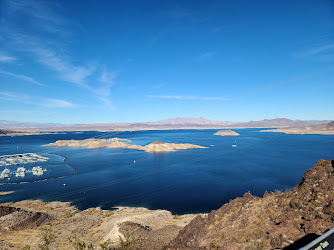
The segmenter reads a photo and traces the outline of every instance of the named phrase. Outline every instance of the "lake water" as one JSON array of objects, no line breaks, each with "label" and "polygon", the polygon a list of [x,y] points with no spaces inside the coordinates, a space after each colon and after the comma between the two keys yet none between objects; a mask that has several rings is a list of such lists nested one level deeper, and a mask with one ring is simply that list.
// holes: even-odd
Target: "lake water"
[{"label": "lake water", "polygon": [[[250,190],[253,195],[262,196],[265,191],[285,190],[293,187],[301,181],[303,173],[315,164],[318,159],[334,159],[334,135],[288,135],[281,133],[264,133],[257,129],[234,129],[241,135],[236,137],[224,137],[212,135],[218,130],[184,130],[117,132],[112,133],[94,132],[77,133],[73,132],[62,134],[7,137],[0,137],[0,155],[22,153],[36,153],[51,158],[48,162],[35,164],[48,169],[43,176],[28,175],[24,178],[11,178],[11,180],[0,180],[0,191],[16,191],[12,194],[0,197],[0,202],[17,201],[27,199],[41,199],[45,201],[70,201],[80,209],[99,206],[105,209],[110,209],[115,206],[141,206],[153,209],[166,209],[178,214],[198,212],[208,212],[239,196]],[[91,137],[100,138],[118,137],[132,140],[134,144],[145,145],[156,140],[167,142],[196,144],[209,147],[205,149],[192,149],[161,153],[150,153],[143,151],[128,149],[114,149],[106,148],[94,149],[63,147],[45,147],[41,145],[63,139],[86,139]],[[237,147],[231,146],[237,143]]]}]

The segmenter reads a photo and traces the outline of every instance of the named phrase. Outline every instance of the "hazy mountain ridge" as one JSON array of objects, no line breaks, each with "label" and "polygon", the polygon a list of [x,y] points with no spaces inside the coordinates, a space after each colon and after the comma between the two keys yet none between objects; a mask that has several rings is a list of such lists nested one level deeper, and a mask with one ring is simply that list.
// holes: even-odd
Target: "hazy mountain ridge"
[{"label": "hazy mountain ridge", "polygon": [[257,121],[242,122],[220,121],[213,121],[202,118],[171,118],[171,119],[149,122],[121,123],[118,122],[112,123],[76,124],[65,124],[43,123],[17,122],[0,120],[0,128],[5,128],[14,130],[37,131],[91,131],[98,130],[102,131],[123,130],[149,130],[188,129],[210,129],[231,128],[264,128],[287,127],[306,125],[316,125],[331,122],[326,120],[292,120],[284,118],[268,119]]}]

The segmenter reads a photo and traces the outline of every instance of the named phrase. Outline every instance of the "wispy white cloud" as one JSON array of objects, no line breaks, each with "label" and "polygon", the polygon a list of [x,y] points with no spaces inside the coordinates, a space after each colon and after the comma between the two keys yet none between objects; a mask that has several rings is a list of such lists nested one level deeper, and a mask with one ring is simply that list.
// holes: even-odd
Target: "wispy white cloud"
[{"label": "wispy white cloud", "polygon": [[40,104],[45,107],[58,108],[68,108],[76,106],[72,103],[71,102],[59,99],[48,98],[46,99],[45,99],[43,103]]},{"label": "wispy white cloud", "polygon": [[232,99],[217,97],[205,97],[193,96],[175,95],[149,95],[146,97],[153,98],[171,99],[188,100],[203,100],[220,101],[228,101]]},{"label": "wispy white cloud", "polygon": [[205,61],[210,59],[216,55],[216,53],[211,51],[212,52],[206,52],[200,55],[198,58],[199,61]]},{"label": "wispy white cloud", "polygon": [[0,63],[11,63],[17,60],[17,58],[10,56],[5,55],[0,53]]},{"label": "wispy white cloud", "polygon": [[95,71],[96,67],[92,65],[86,66],[88,67],[82,66],[78,66],[74,65],[69,61],[68,56],[62,55],[54,50],[50,49],[43,48],[43,45],[39,44],[35,44],[37,45],[30,47],[30,52],[34,53],[37,58],[37,61],[52,70],[58,73],[60,78],[65,81],[79,85],[82,87],[88,87],[86,81],[88,77],[92,75]]},{"label": "wispy white cloud", "polygon": [[118,71],[111,71],[111,72],[106,69],[106,67],[104,67],[101,75],[98,79],[100,82],[108,84],[113,84],[115,83],[114,80],[118,75]]},{"label": "wispy white cloud", "polygon": [[112,102],[110,98],[111,92],[111,87],[115,84],[115,80],[114,80],[118,75],[118,71],[108,71],[106,67],[104,65],[102,73],[98,79],[98,80],[101,84],[92,90],[99,100],[103,102],[106,106],[113,108]]},{"label": "wispy white cloud", "polygon": [[8,101],[12,101],[19,102],[27,104],[32,104],[32,98],[28,95],[20,93],[16,93],[7,91],[0,91],[0,99]]},{"label": "wispy white cloud", "polygon": [[[60,79],[66,82],[74,84],[81,88],[86,89],[93,97],[107,106],[112,107],[110,97],[111,89],[114,84],[114,80],[117,76],[119,72],[107,70],[105,66],[98,62],[90,60],[83,63],[77,63],[66,49],[66,45],[72,41],[69,39],[64,39],[63,31],[67,31],[76,26],[61,15],[61,6],[55,2],[36,0],[6,0],[12,11],[17,13],[16,17],[24,17],[29,20],[29,24],[24,30],[17,24],[17,20],[8,20],[8,27],[6,35],[11,44],[11,49],[16,50],[25,55],[29,59],[39,63],[52,72]],[[26,76],[18,75],[8,72],[0,72],[1,73],[37,84],[42,84],[37,81]],[[14,17],[12,15],[9,19]],[[67,105],[58,103],[60,105]]]},{"label": "wispy white cloud", "polygon": [[322,58],[333,58],[334,52],[334,42],[329,42],[327,44],[311,48],[301,52],[294,53],[293,56],[297,58],[313,57]]},{"label": "wispy white cloud", "polygon": [[66,100],[52,98],[34,97],[29,95],[20,93],[4,91],[0,91],[0,98],[1,100],[12,101],[26,104],[35,105],[48,108],[70,108],[78,106]]},{"label": "wispy white cloud", "polygon": [[5,71],[0,69],[0,74],[6,75],[12,77],[25,81],[31,83],[41,86],[45,86],[46,85],[28,76],[20,74],[16,74],[11,72]]},{"label": "wispy white cloud", "polygon": [[57,9],[58,11],[62,8],[55,1],[25,0],[9,0],[11,1],[6,1],[8,6],[11,11],[15,11],[16,15],[20,15],[29,18],[29,21],[33,24],[33,28],[52,33],[56,33],[59,35],[66,33],[65,25],[68,24],[67,20],[63,16],[58,14]]}]

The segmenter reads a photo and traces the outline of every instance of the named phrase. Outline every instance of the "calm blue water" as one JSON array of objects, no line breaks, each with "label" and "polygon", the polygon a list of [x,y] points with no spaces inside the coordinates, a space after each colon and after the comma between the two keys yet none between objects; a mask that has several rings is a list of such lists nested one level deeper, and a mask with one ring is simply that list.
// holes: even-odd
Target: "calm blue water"
[{"label": "calm blue water", "polygon": [[[289,135],[278,133],[263,133],[258,129],[234,129],[241,135],[237,137],[222,137],[213,135],[216,130],[142,131],[115,133],[90,132],[32,136],[0,137],[0,155],[33,152],[48,156],[51,160],[41,165],[49,170],[42,177],[28,176],[23,179],[0,180],[0,191],[17,191],[10,195],[0,197],[1,202],[17,201],[25,199],[33,199],[70,201],[80,209],[99,206],[106,209],[121,205],[134,206],[142,206],[152,209],[167,209],[174,213],[207,212],[217,208],[232,199],[250,190],[253,195],[262,196],[265,190],[272,191],[289,189],[301,181],[303,173],[315,164],[318,159],[334,159],[334,135]],[[129,139],[135,144],[144,145],[156,140],[179,143],[189,143],[207,146],[207,149],[193,149],[154,154],[130,149],[115,149],[103,148],[99,149],[43,147],[42,145],[62,139],[84,139],[93,137],[104,138],[118,137]],[[232,145],[237,143],[238,147],[233,149]],[[66,157],[65,163],[62,157]]]}]

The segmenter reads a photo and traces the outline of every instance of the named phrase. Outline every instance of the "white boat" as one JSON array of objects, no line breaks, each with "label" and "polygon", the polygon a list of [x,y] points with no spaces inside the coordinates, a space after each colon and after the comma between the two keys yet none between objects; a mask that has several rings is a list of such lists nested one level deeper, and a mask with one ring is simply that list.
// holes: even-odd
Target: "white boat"
[{"label": "white boat", "polygon": [[26,168],[25,170],[25,167],[18,167],[17,170],[17,172],[25,172]]},{"label": "white boat", "polygon": [[39,171],[35,171],[34,170],[33,175],[37,175],[38,176],[43,175],[44,171],[43,173],[43,170],[37,170]]},{"label": "white boat", "polygon": [[0,179],[8,178],[10,176],[6,173],[3,173],[3,171],[0,175]]},{"label": "white boat", "polygon": [[16,172],[15,176],[18,177],[25,177],[25,172],[19,171],[20,172]]},{"label": "white boat", "polygon": [[232,145],[232,147],[237,147],[237,145]]},{"label": "white boat", "polygon": [[8,175],[10,173],[10,169],[6,168],[1,172],[5,174],[7,173]]}]

